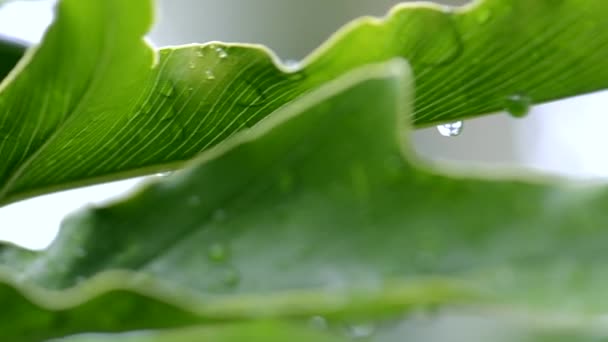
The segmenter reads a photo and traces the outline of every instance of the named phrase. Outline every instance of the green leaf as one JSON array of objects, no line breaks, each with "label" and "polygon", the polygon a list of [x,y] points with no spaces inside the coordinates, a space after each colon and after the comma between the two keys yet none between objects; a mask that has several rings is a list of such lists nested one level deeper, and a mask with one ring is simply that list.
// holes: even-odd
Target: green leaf
[{"label": "green leaf", "polygon": [[362,18],[349,24],[303,62],[301,69],[288,71],[276,64],[276,57],[260,46],[214,43],[162,49],[158,55],[141,40],[151,21],[150,0],[98,0],[94,1],[62,0],[59,5],[57,19],[38,48],[31,51],[0,89],[0,203],[6,203],[39,194],[80,185],[177,168],[186,161],[238,131],[251,126],[290,101],[349,71],[366,64],[403,56],[411,62],[417,82],[416,109],[413,114],[415,125],[421,126],[510,108],[517,116],[525,112],[525,105],[606,88],[608,84],[608,31],[606,22],[608,3],[602,0],[486,0],[467,7],[452,9],[426,4],[396,6],[384,19]]},{"label": "green leaf", "polygon": [[[73,288],[83,298],[93,298],[145,274],[149,279],[134,287],[141,291],[159,287],[148,295],[209,320],[247,319],[254,317],[307,317],[320,314],[332,319],[375,318],[418,307],[449,304],[553,312],[604,312],[608,306],[602,295],[607,281],[604,252],[608,234],[602,227],[606,221],[605,206],[608,194],[604,187],[576,185],[531,177],[488,177],[477,171],[440,173],[414,157],[402,137],[410,112],[410,73],[401,61],[359,69],[288,105],[252,129],[205,153],[189,168],[163,180],[153,182],[129,198],[110,205],[86,209],[65,221],[59,237],[46,252],[28,253],[7,246],[0,255],[19,283],[61,291],[76,284],[96,290],[92,293]],[[137,273],[103,283],[105,271],[118,269]],[[120,330],[122,320],[114,316]]]}]

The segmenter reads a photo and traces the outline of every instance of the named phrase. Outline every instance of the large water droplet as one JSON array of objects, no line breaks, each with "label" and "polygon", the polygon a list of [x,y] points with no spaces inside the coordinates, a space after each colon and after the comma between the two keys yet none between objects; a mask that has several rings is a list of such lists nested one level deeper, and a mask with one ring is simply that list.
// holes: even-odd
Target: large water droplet
[{"label": "large water droplet", "polygon": [[519,94],[515,94],[510,96],[506,98],[505,105],[505,109],[510,115],[514,117],[519,118],[525,117],[528,113],[530,109],[531,103],[532,105],[532,100],[527,96]]},{"label": "large water droplet", "polygon": [[318,330],[326,330],[328,327],[328,323],[326,319],[324,317],[320,316],[314,316],[309,319],[308,323],[311,328]]},{"label": "large water droplet", "polygon": [[455,121],[457,122],[448,123],[440,125],[437,126],[437,129],[442,136],[449,137],[457,136],[461,134],[463,127],[463,122],[461,121]]},{"label": "large water droplet", "polygon": [[215,76],[212,70],[209,69],[205,71],[206,78],[209,80],[211,80],[215,79]]},{"label": "large water droplet", "polygon": [[228,249],[224,244],[218,243],[214,243],[209,247],[208,252],[208,258],[212,261],[217,262],[221,262],[225,261],[228,257]]},{"label": "large water droplet", "polygon": [[172,96],[174,92],[174,88],[171,82],[166,81],[168,82],[164,82],[159,90],[162,95],[168,97]]}]

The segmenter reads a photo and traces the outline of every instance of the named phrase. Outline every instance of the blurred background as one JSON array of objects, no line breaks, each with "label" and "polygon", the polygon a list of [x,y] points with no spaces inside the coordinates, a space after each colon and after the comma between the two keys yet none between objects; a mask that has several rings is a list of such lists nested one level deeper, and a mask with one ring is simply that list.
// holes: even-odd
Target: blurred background
[{"label": "blurred background", "polygon": [[[443,137],[434,127],[414,132],[414,145],[419,154],[426,158],[457,163],[488,163],[535,169],[577,178],[608,177],[608,162],[604,148],[608,141],[608,118],[604,112],[608,99],[608,92],[601,92],[533,107],[528,117],[515,119],[504,113],[466,121],[461,136]],[[148,37],[155,46],[175,45],[213,40],[259,43],[269,46],[284,60],[300,60],[326,39],[330,34],[350,20],[363,15],[383,16],[394,4],[412,1],[380,0],[158,0],[157,23]],[[143,179],[137,178],[53,194],[13,204],[0,209],[0,240],[10,241],[29,248],[40,249],[46,247],[57,233],[61,219],[69,213],[89,203],[102,203],[129,191]],[[52,19],[54,0],[12,2],[0,7],[0,33],[34,43],[40,40],[45,29]],[[468,2],[464,0],[437,0],[442,4],[459,5]]]}]

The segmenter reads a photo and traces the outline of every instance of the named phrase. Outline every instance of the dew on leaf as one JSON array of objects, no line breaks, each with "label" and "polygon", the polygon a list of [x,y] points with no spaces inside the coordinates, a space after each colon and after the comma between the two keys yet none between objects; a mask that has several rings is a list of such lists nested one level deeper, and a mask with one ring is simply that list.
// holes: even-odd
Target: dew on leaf
[{"label": "dew on leaf", "polygon": [[215,221],[220,222],[225,220],[226,218],[226,214],[224,210],[222,209],[218,209],[214,211],[212,215],[212,220]]},{"label": "dew on leaf", "polygon": [[326,330],[328,327],[328,323],[326,319],[326,318],[316,315],[318,316],[313,316],[308,320],[308,324],[312,329],[321,330]]},{"label": "dew on leaf", "polygon": [[209,80],[211,80],[215,79],[215,76],[212,70],[209,69],[205,71],[206,78]]},{"label": "dew on leaf", "polygon": [[168,82],[164,82],[159,90],[162,95],[168,97],[172,96],[174,92],[174,87],[171,82],[167,81]]},{"label": "dew on leaf", "polygon": [[190,61],[188,64],[188,67],[191,69],[195,69],[196,67],[196,65],[194,61]]},{"label": "dew on leaf", "polygon": [[486,9],[481,9],[476,18],[478,23],[480,24],[484,24],[491,18],[491,14],[490,10]]},{"label": "dew on leaf", "polygon": [[218,56],[220,59],[224,59],[228,57],[228,53],[222,48],[221,47],[217,47],[215,50],[218,55]]},{"label": "dew on leaf", "polygon": [[348,333],[352,339],[361,339],[370,337],[374,332],[375,331],[375,327],[371,324],[359,324],[357,325],[352,325],[348,327]]},{"label": "dew on leaf", "polygon": [[170,106],[163,109],[159,114],[161,115],[160,119],[161,121],[165,121],[170,120],[174,118],[176,113],[172,106]]},{"label": "dew on leaf", "polygon": [[142,112],[138,110],[136,110],[129,112],[127,115],[127,119],[128,121],[132,121],[136,119]]},{"label": "dew on leaf", "polygon": [[240,276],[238,270],[232,267],[226,269],[223,273],[222,280],[225,286],[231,287],[235,287],[240,281]]},{"label": "dew on leaf", "polygon": [[74,251],[74,255],[79,258],[86,256],[87,252],[82,248],[76,248]]},{"label": "dew on leaf", "polygon": [[292,175],[288,172],[284,172],[280,174],[279,183],[279,187],[281,192],[284,193],[288,193],[292,190],[294,181]]},{"label": "dew on leaf", "polygon": [[228,248],[224,244],[218,243],[214,243],[209,247],[207,255],[208,255],[209,260],[216,262],[221,262],[225,261],[228,257]]},{"label": "dew on leaf", "polygon": [[457,122],[448,123],[436,126],[439,133],[443,136],[448,137],[452,137],[460,135],[462,131],[463,127],[463,122],[461,121],[455,121]]},{"label": "dew on leaf", "polygon": [[194,207],[199,205],[201,201],[200,196],[196,195],[195,195],[188,197],[188,205]]},{"label": "dew on leaf", "polygon": [[504,107],[507,112],[512,116],[517,118],[521,118],[526,116],[529,112],[532,101],[529,97],[524,95],[519,94],[515,94],[506,98]]}]

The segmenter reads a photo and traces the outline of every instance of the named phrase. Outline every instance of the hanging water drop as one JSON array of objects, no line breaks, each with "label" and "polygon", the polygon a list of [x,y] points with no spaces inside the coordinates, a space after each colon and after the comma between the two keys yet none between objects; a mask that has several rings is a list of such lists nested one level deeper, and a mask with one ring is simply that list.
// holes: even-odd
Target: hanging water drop
[{"label": "hanging water drop", "polygon": [[532,100],[527,96],[519,94],[515,94],[510,96],[506,98],[505,103],[505,109],[510,115],[514,117],[519,118],[525,117],[528,113],[530,109],[531,103],[532,105]]},{"label": "hanging water drop", "polygon": [[448,137],[452,137],[460,135],[462,131],[463,127],[463,122],[461,121],[455,121],[457,122],[448,123],[440,125],[437,126],[437,129],[442,136]]},{"label": "hanging water drop", "polygon": [[220,243],[214,243],[209,247],[207,255],[208,255],[209,260],[213,261],[214,262],[222,262],[226,260],[228,256],[228,248],[224,245]]},{"label": "hanging water drop", "polygon": [[288,59],[284,61],[284,65],[288,71],[294,72],[300,68],[300,62],[297,60]]},{"label": "hanging water drop", "polygon": [[206,70],[205,73],[206,77],[208,80],[212,80],[216,78],[215,77],[214,73],[210,70]]}]

